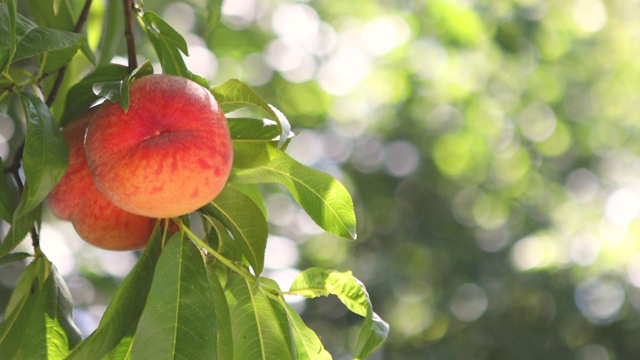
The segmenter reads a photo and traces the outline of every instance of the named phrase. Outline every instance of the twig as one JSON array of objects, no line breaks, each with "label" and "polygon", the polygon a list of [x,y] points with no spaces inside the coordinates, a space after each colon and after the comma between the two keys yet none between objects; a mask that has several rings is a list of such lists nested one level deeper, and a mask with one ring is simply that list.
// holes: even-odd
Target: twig
[{"label": "twig", "polygon": [[51,107],[57,96],[59,90],[62,84],[64,77],[66,73],[67,66],[66,65],[64,66],[58,70],[56,77],[51,90],[45,102],[48,107]]},{"label": "twig", "polygon": [[132,16],[133,0],[123,0],[124,7],[125,25],[125,36],[127,45],[128,61],[128,68],[130,74],[138,67],[137,63],[135,45],[133,31],[133,21]]},{"label": "twig", "polygon": [[39,248],[39,244],[40,238],[38,230],[36,225],[34,222],[34,225],[31,230],[30,232],[32,240],[32,245],[34,249],[35,249]]},{"label": "twig", "polygon": [[[67,68],[66,65],[58,70],[57,75],[51,90],[48,97],[47,96],[46,104],[49,108],[52,105],[56,98],[65,76]],[[86,0],[84,6],[76,24],[73,29],[73,32],[78,33],[81,31],[88,19],[89,11],[91,6],[92,0]]]},{"label": "twig", "polygon": [[72,31],[76,33],[79,33],[82,29],[85,23],[87,22],[92,0],[87,0],[84,6],[76,24]]}]

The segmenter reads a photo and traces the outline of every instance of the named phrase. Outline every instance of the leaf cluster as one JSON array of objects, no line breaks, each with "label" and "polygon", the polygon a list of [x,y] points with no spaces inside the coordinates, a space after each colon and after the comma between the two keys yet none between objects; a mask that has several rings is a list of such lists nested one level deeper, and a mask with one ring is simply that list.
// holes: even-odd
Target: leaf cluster
[{"label": "leaf cluster", "polygon": [[[268,216],[260,186],[266,183],[279,183],[323,230],[348,239],[356,239],[356,221],[353,202],[346,188],[332,176],[303,165],[285,153],[288,144],[296,137],[285,115],[245,84],[234,78],[214,87],[187,68],[181,55],[189,55],[186,40],[158,15],[136,4],[133,10],[140,26],[156,52],[163,73],[188,78],[208,88],[228,117],[234,151],[233,171],[228,183],[220,195],[192,215],[202,218],[203,229],[192,229],[188,216],[172,219],[181,229],[171,237],[167,225],[158,224],[148,246],[111,301],[97,329],[83,341],[72,320],[72,303],[66,284],[40,249],[37,239],[41,225],[44,200],[63,175],[69,160],[69,151],[59,128],[101,101],[114,101],[127,110],[129,102],[129,83],[155,71],[149,61],[132,71],[127,67],[104,62],[96,63],[81,30],[68,31],[72,12],[67,1],[53,1],[42,9],[33,0],[25,3],[32,11],[38,23],[18,13],[15,0],[0,2],[0,99],[19,99],[26,129],[22,145],[15,149],[12,160],[0,159],[6,174],[13,175],[13,182],[5,176],[0,177],[0,218],[11,225],[0,246],[0,266],[29,257],[34,257],[14,291],[0,324],[0,353],[5,358],[132,359],[184,358],[189,359],[327,359],[331,357],[314,331],[307,327],[300,316],[284,299],[285,294],[309,297],[336,295],[348,309],[365,318],[354,351],[354,358],[365,358],[382,343],[388,334],[388,325],[374,313],[365,287],[349,272],[341,273],[329,269],[313,268],[301,272],[291,288],[283,292],[275,281],[263,276],[266,245],[269,237]],[[53,73],[64,77],[64,69],[80,49],[95,68],[66,89],[59,117],[50,109],[57,90],[46,78]],[[12,251],[29,235],[33,237],[34,255]],[[248,107],[252,116],[234,117],[233,111]],[[105,35],[105,53],[110,51],[108,31]]]}]

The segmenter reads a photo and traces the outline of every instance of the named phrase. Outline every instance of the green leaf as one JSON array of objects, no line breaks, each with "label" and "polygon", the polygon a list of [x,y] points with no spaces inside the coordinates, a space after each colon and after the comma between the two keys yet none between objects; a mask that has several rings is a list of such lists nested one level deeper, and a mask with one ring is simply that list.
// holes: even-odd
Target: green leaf
[{"label": "green leaf", "polygon": [[51,64],[45,67],[45,71],[49,71],[66,63],[76,53],[82,42],[83,36],[76,33],[50,28],[40,27],[35,23],[16,12],[14,1],[9,1],[7,5],[0,2],[0,70],[4,71],[11,63],[15,61],[50,52],[48,59]]},{"label": "green leaf", "polygon": [[43,293],[40,297],[32,315],[27,330],[24,335],[21,354],[24,358],[43,359],[62,359],[81,341],[80,333],[72,319],[73,304],[70,293],[64,281],[56,269],[49,263],[48,276],[42,289]]},{"label": "green leaf", "polygon": [[119,94],[119,103],[124,111],[128,111],[129,103],[129,87],[131,82],[137,79],[146,75],[153,74],[153,67],[150,62],[151,61],[147,61],[141,65],[137,68],[132,71],[122,82]]},{"label": "green leaf", "polygon": [[65,357],[81,340],[80,334],[72,319],[72,309],[73,305],[69,291],[59,273],[44,256],[40,255],[27,268],[13,294],[6,312],[5,320],[0,326],[0,353],[7,358],[17,358],[40,359],[45,358],[60,359]]},{"label": "green leaf", "polygon": [[68,49],[69,51],[59,53],[58,57],[62,57],[65,59],[58,59],[56,64],[66,63],[77,51],[81,44],[82,35],[80,34],[53,29],[39,27],[28,30],[18,41],[13,61],[19,60],[42,54],[46,52],[50,52]]},{"label": "green leaf", "polygon": [[[5,174],[0,177],[0,218],[7,222],[12,222],[12,217],[15,210],[15,206],[14,196],[11,188]],[[0,157],[0,168],[4,169],[4,163]]]},{"label": "green leaf", "polygon": [[44,69],[44,73],[53,73],[69,63],[78,51],[78,48],[84,43],[81,41],[73,46],[59,50],[54,51],[46,53],[46,57],[47,58],[43,57],[43,61],[45,61]]},{"label": "green leaf", "polygon": [[228,230],[217,218],[203,214],[204,221],[210,225],[210,229],[207,232],[207,240],[213,249],[226,258],[240,263],[243,259],[243,255],[236,242],[230,235]]},{"label": "green leaf", "polygon": [[262,212],[264,217],[268,219],[268,210],[267,210],[264,198],[258,186],[254,184],[229,184],[236,189],[241,192],[248,197],[253,200],[254,203],[259,207]]},{"label": "green leaf", "polygon": [[123,6],[123,2],[119,1],[110,1],[106,3],[107,9],[104,20],[105,26],[103,33],[103,40],[100,47],[100,53],[99,66],[103,66],[108,65],[117,53],[120,44],[122,44],[125,40],[120,31],[124,28]]},{"label": "green leaf", "polygon": [[20,347],[23,338],[28,326],[28,323],[32,314],[36,309],[36,305],[38,301],[38,296],[35,296],[39,287],[37,283],[37,277],[43,266],[42,263],[43,259],[38,259],[30,264],[20,278],[12,294],[4,314],[3,320],[0,324],[0,354],[7,358],[14,358]]},{"label": "green leaf", "polygon": [[62,0],[53,0],[53,10],[54,14],[58,14],[59,11],[61,6]]},{"label": "green leaf", "polygon": [[211,88],[212,93],[225,113],[230,112],[243,107],[250,106],[255,107],[263,112],[272,120],[277,121],[280,137],[278,141],[280,149],[283,147],[290,136],[291,128],[287,118],[277,109],[268,103],[247,85],[236,79],[231,79],[216,87]]},{"label": "green leaf", "polygon": [[8,0],[7,3],[0,3],[0,73],[5,72],[12,61],[16,50],[17,39],[16,28],[17,6],[15,0]]},{"label": "green leaf", "polygon": [[86,111],[89,107],[100,99],[105,98],[115,103],[116,101],[126,111],[129,107],[129,84],[136,79],[146,75],[153,74],[153,67],[149,61],[146,62],[130,73],[126,66],[111,64],[98,67],[94,72],[88,75],[70,89],[67,95],[67,98],[62,116],[62,124],[66,125],[79,115]]},{"label": "green leaf", "polygon": [[27,126],[23,159],[23,165],[26,182],[29,186],[24,190],[28,194],[26,200],[18,210],[20,216],[29,212],[41,203],[58,182],[66,170],[69,159],[69,151],[68,146],[58,126],[49,109],[39,97],[29,94],[23,93],[21,97],[27,119]]},{"label": "green leaf", "polygon": [[63,30],[70,31],[74,28],[76,22],[74,14],[75,12],[72,6],[78,4],[78,2],[62,1],[57,11],[53,11],[56,8],[53,2],[57,0],[22,0],[30,16],[39,26]]},{"label": "green leaf", "polygon": [[0,258],[0,268],[1,268],[10,264],[17,261],[33,256],[31,254],[23,252],[18,252],[14,253],[11,253],[5,256],[1,257]]},{"label": "green leaf", "polygon": [[373,312],[371,302],[363,284],[353,276],[351,272],[341,272],[320,268],[309,268],[299,274],[292,284],[289,292],[301,295],[308,298],[313,298],[321,296],[336,295],[349,310],[366,318],[360,332],[354,353],[355,359],[362,359],[372,353],[388,336],[389,325]]},{"label": "green leaf", "polygon": [[329,360],[333,358],[331,356],[326,350],[316,333],[307,326],[297,312],[280,296],[280,301],[283,308],[285,309],[291,329],[294,337],[298,360]]},{"label": "green leaf", "polygon": [[231,186],[226,186],[222,192],[210,203],[201,209],[204,214],[216,217],[231,231],[238,246],[256,274],[260,274],[264,266],[264,256],[268,234],[268,228],[267,223],[260,208],[248,197]]},{"label": "green leaf", "polygon": [[281,154],[277,147],[277,143],[267,142],[247,142],[233,141],[233,148],[234,153],[233,162],[233,168],[242,169],[254,168],[268,163]]},{"label": "green leaf", "polygon": [[31,309],[32,304],[29,301],[33,302],[34,297],[30,297],[35,279],[37,275],[39,266],[41,260],[36,259],[27,267],[14,288],[6,308],[3,315],[3,319],[0,323],[0,348],[8,346],[5,341],[10,331],[16,332],[20,332],[19,327],[25,325],[23,322],[17,322],[18,317],[22,314],[24,316],[29,315],[23,311],[26,308]]},{"label": "green leaf", "polygon": [[215,310],[213,306],[213,293],[210,289],[203,256],[199,249],[180,232],[172,236],[160,257],[150,290],[147,302],[136,331],[133,342],[131,359],[207,359],[217,352],[216,348],[218,331]]},{"label": "green leaf", "polygon": [[206,27],[205,32],[205,37],[208,41],[212,37],[220,18],[221,14],[222,0],[209,0],[207,10],[208,15]]},{"label": "green leaf", "polygon": [[327,174],[310,168],[299,163],[286,154],[282,154],[269,163],[252,169],[243,169],[234,171],[233,182],[253,184],[275,182],[283,184],[291,193],[296,200],[315,222],[323,229],[334,234],[347,238],[356,239],[356,220],[353,203],[350,195],[346,189],[338,180]]},{"label": "green leaf", "polygon": [[101,360],[116,360],[131,359],[131,349],[135,332],[137,328],[138,323],[132,323],[129,329],[124,336],[120,341],[111,351],[101,358]]},{"label": "green leaf", "polygon": [[134,268],[126,278],[111,300],[102,318],[98,327],[91,335],[78,345],[68,357],[67,360],[76,359],[80,360],[91,359],[99,359],[115,349],[127,336],[131,336],[131,328],[136,325],[145,307],[145,303],[150,289],[156,265],[162,249],[163,236],[158,225],[155,230],[145,251],[136,264]]},{"label": "green leaf", "polygon": [[[285,148],[279,149],[280,131],[277,122],[267,119],[237,118],[229,118],[228,121],[233,142],[234,152],[233,167],[238,168],[250,168],[259,166],[269,162],[279,155]],[[290,138],[295,135],[290,132]]]},{"label": "green leaf", "polygon": [[151,11],[145,11],[142,17],[143,22],[147,26],[148,30],[151,30],[162,36],[164,41],[176,48],[186,55],[188,56],[188,48],[187,43],[184,38],[158,15]]},{"label": "green leaf", "polygon": [[229,304],[231,316],[235,358],[246,360],[274,360],[295,359],[292,349],[291,334],[283,329],[281,322],[286,318],[286,311],[276,302],[272,302],[258,284],[236,275],[232,275],[226,287],[227,300]]},{"label": "green leaf", "polygon": [[[41,212],[41,204],[34,209],[23,215],[18,215],[19,210],[15,210],[11,227],[0,244],[0,258],[8,254],[23,241],[25,237],[36,224],[40,222]],[[21,208],[26,201],[27,195],[27,190],[26,187],[17,209]]]},{"label": "green leaf", "polygon": [[156,14],[146,10],[139,18],[151,42],[158,57],[164,74],[173,75],[184,77],[195,81],[204,86],[206,84],[206,80],[192,74],[187,68],[181,53],[188,54],[188,50],[186,42],[182,36]]},{"label": "green leaf", "polygon": [[100,99],[101,95],[94,93],[94,84],[109,83],[116,83],[119,89],[121,81],[129,75],[128,67],[114,64],[108,64],[106,65],[97,67],[92,73],[86,76],[69,89],[67,94],[63,113],[61,119],[61,125],[65,126],[75,118],[86,111],[90,106]]},{"label": "green leaf", "polygon": [[228,121],[232,140],[242,142],[268,142],[279,141],[279,131],[277,122],[269,119],[237,118],[229,118]]},{"label": "green leaf", "polygon": [[217,351],[218,359],[233,359],[234,343],[232,331],[232,325],[230,312],[223,288],[218,278],[216,273],[209,265],[206,269],[209,287],[212,293],[213,299],[213,306],[215,309],[216,317],[216,321],[219,330],[217,336]]}]

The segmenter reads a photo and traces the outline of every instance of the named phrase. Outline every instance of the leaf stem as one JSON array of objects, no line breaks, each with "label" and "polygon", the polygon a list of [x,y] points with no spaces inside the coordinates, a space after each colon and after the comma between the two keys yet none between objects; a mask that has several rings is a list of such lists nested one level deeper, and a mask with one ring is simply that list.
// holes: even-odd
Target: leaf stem
[{"label": "leaf stem", "polygon": [[134,5],[132,0],[123,0],[124,7],[125,27],[125,37],[127,45],[128,61],[128,68],[130,74],[138,67],[137,63],[135,45],[134,39],[133,30],[132,10]]},{"label": "leaf stem", "polygon": [[237,273],[247,280],[252,281],[256,280],[254,276],[245,270],[237,266],[231,261],[223,256],[212,248],[205,242],[192,232],[184,223],[180,218],[177,222],[179,223],[180,229],[186,233],[198,246],[205,249],[213,256],[223,264],[233,271]]}]

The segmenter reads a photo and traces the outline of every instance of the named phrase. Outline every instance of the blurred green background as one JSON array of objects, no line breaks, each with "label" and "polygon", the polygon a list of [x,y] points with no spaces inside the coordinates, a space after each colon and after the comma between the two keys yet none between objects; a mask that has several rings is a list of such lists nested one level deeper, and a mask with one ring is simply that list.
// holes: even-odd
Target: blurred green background
[{"label": "blurred green background", "polygon": [[[357,205],[359,236],[354,243],[324,233],[277,188],[266,188],[272,233],[267,254],[268,275],[285,284],[301,269],[316,265],[352,271],[367,286],[376,312],[392,326],[389,340],[371,359],[563,359],[596,360],[631,359],[640,355],[640,162],[640,117],[637,111],[640,101],[640,2],[631,0],[413,0],[288,1],[264,0],[226,0],[217,29],[207,32],[208,4],[206,0],[146,1],[146,8],[154,10],[188,39],[191,54],[186,60],[191,70],[217,84],[234,77],[247,83],[286,114],[299,136],[291,142],[290,153],[303,163],[333,174],[348,186]],[[85,333],[95,327],[114,289],[135,262],[136,254],[99,251],[82,244],[68,224],[50,218],[42,234],[44,252],[61,270],[73,290],[77,321]],[[335,298],[308,301],[294,300],[310,326],[316,330],[335,359],[348,359],[361,319],[348,313]],[[97,48],[107,6],[99,0],[93,6],[89,26],[90,42]],[[0,271],[0,302],[3,307],[22,267],[16,264]],[[0,154],[5,158],[17,126],[0,121]],[[139,59],[155,61],[150,44],[138,33]],[[86,70],[85,60],[78,57],[73,74]]]}]

